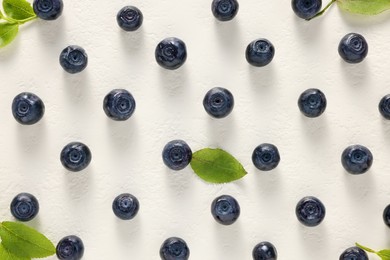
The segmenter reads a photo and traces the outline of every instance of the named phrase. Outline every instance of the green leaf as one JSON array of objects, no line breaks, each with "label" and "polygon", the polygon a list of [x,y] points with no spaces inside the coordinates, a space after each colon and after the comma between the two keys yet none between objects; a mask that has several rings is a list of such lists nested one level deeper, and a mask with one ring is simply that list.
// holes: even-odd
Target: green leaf
[{"label": "green leaf", "polygon": [[390,260],[390,250],[386,249],[385,250],[381,250],[377,252],[377,255],[383,259],[381,260]]},{"label": "green leaf", "polygon": [[0,244],[0,259],[3,260],[31,260],[31,258],[21,257],[19,257],[9,252],[3,245],[4,244]]},{"label": "green leaf", "polygon": [[50,256],[55,254],[56,250],[54,246],[51,241],[42,234],[30,227],[24,224],[17,222],[2,222],[0,225],[0,236],[2,240],[3,247],[9,252],[19,257],[19,259],[37,258],[41,258]]},{"label": "green leaf", "polygon": [[239,161],[235,159],[232,155],[221,149],[216,149],[206,148],[193,153],[192,158],[190,164],[192,168],[197,175],[204,180],[208,182],[215,183],[225,183],[240,179],[240,178],[244,177],[247,173]]},{"label": "green leaf", "polygon": [[375,15],[387,10],[390,9],[390,0],[337,0],[337,3],[340,9],[341,9],[348,12],[366,15]]},{"label": "green leaf", "polygon": [[376,253],[376,251],[374,250],[359,244],[360,243],[355,243],[356,246],[368,252],[372,253]]},{"label": "green leaf", "polygon": [[10,23],[0,23],[0,48],[5,46],[11,43],[18,33],[19,26],[18,24]]},{"label": "green leaf", "polygon": [[29,18],[36,17],[36,15],[30,3],[25,0],[3,0],[3,8],[6,15],[16,20],[24,20]]}]

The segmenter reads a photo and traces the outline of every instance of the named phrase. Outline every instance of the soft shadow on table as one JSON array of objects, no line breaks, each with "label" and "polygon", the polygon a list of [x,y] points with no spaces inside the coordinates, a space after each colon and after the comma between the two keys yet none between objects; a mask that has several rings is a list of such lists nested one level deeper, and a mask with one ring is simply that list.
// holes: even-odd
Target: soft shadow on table
[{"label": "soft shadow on table", "polygon": [[[280,196],[280,191],[282,190],[282,186],[283,174],[287,174],[281,171],[278,167],[270,171],[264,171],[258,170],[254,165],[250,168],[248,167],[250,170],[248,174],[253,174],[256,182],[256,189],[259,193],[259,197],[262,197],[267,196],[267,198],[270,196]],[[283,163],[283,159],[281,154],[281,163]]]},{"label": "soft shadow on table", "polygon": [[[222,22],[215,19],[214,28],[215,33],[220,43],[219,45],[222,50],[227,50],[226,55],[231,55],[235,53],[243,47],[240,44],[240,37],[241,33],[240,23],[238,19],[237,18],[227,22]],[[242,54],[242,52],[239,53]]]},{"label": "soft shadow on table", "polygon": [[123,157],[127,157],[129,153],[123,153],[131,148],[132,152],[137,152],[139,146],[137,146],[139,138],[137,138],[138,128],[137,120],[135,117],[138,115],[134,115],[137,113],[136,109],[133,115],[128,119],[124,121],[115,121],[107,117],[106,122],[108,130],[107,133],[108,137],[111,141],[112,147],[111,151],[119,156]]},{"label": "soft shadow on table", "polygon": [[266,92],[270,91],[274,91],[275,89],[275,84],[277,77],[275,71],[275,69],[271,60],[271,63],[263,67],[255,67],[248,64],[248,72],[251,85],[251,86],[253,90],[253,94],[262,95],[263,95],[265,90]]},{"label": "soft shadow on table", "polygon": [[303,225],[297,221],[296,226],[297,224],[297,234],[302,242],[300,243],[305,249],[306,255],[311,256],[310,259],[315,259],[318,254],[318,251],[322,251],[328,248],[330,236],[326,226],[326,216],[324,221],[317,226],[313,227],[307,227]]},{"label": "soft shadow on table", "polygon": [[300,115],[301,117],[301,131],[303,131],[305,138],[309,139],[309,141],[316,144],[317,145],[313,145],[313,148],[318,149],[318,147],[322,144],[320,143],[324,143],[328,141],[329,131],[329,123],[327,118],[326,109],[323,114],[316,118],[311,118],[307,117],[302,114]]},{"label": "soft shadow on table", "polygon": [[[39,39],[40,39],[42,44],[48,47],[52,46],[53,48],[57,48],[57,43],[65,42],[64,41],[64,35],[65,35],[70,32],[68,32],[65,27],[63,19],[65,19],[65,16],[63,16],[54,21],[47,21],[40,19],[36,19],[38,20],[34,21],[34,25],[37,29],[39,35]],[[64,48],[69,44],[73,44],[71,43],[66,43],[64,47]],[[61,50],[58,50],[58,57],[59,55]]]},{"label": "soft shadow on table", "polygon": [[163,94],[167,94],[170,96],[174,96],[179,93],[182,92],[187,92],[189,91],[188,80],[188,71],[185,65],[185,63],[183,66],[175,70],[168,70],[163,68],[159,68],[159,84]]},{"label": "soft shadow on table", "polygon": [[362,62],[355,64],[350,64],[341,59],[339,61],[339,65],[340,69],[339,70],[347,83],[348,87],[353,88],[357,88],[370,87],[367,83],[370,77],[371,75],[372,77],[372,72],[370,72],[370,67],[367,60],[363,60]]},{"label": "soft shadow on table", "polygon": [[161,173],[165,175],[165,182],[167,191],[172,194],[171,200],[176,199],[182,202],[186,198],[192,198],[195,190],[195,186],[193,185],[194,181],[199,181],[194,179],[195,175],[189,165],[184,169],[179,171],[175,171],[170,169],[164,165],[166,169]]},{"label": "soft shadow on table", "polygon": [[13,58],[14,55],[16,55],[16,53],[20,52],[20,41],[21,43],[20,37],[16,37],[16,39],[7,46],[1,49],[0,50],[0,63],[5,62]]},{"label": "soft shadow on table", "polygon": [[214,248],[215,252],[221,252],[220,256],[221,255],[229,256],[229,259],[239,259],[242,254],[240,249],[245,248],[245,243],[247,240],[247,238],[243,238],[243,230],[242,226],[249,223],[242,223],[240,216],[233,224],[229,225],[223,225],[218,223],[213,219],[209,220],[215,222],[213,236],[214,234],[213,243],[219,248]]},{"label": "soft shadow on table", "polygon": [[208,142],[207,146],[214,148],[219,148],[224,149],[224,144],[229,143],[235,142],[235,138],[237,135],[237,126],[235,120],[235,112],[233,107],[232,111],[227,117],[218,119],[210,117],[205,111],[205,116],[209,117],[204,119],[207,120],[208,134],[207,133]]},{"label": "soft shadow on table", "polygon": [[121,52],[130,57],[138,56],[142,51],[143,48],[145,48],[144,41],[144,33],[142,25],[138,30],[131,32],[127,32],[122,30],[118,33],[120,38],[121,46],[122,44],[121,49],[126,51]]},{"label": "soft shadow on table", "polygon": [[84,99],[90,97],[91,95],[91,89],[88,70],[88,66],[85,70],[79,73],[73,74],[68,73],[65,71],[63,71],[63,85],[64,91],[67,95],[67,97],[72,103],[72,105],[82,105],[85,103],[89,103],[84,100]]},{"label": "soft shadow on table", "polygon": [[360,205],[366,201],[372,201],[373,197],[375,194],[373,191],[377,190],[377,185],[375,182],[375,171],[371,168],[365,173],[358,175],[354,175],[347,172],[343,168],[339,174],[343,174],[345,181],[343,182],[346,189],[346,194],[350,197],[351,201],[358,203]]},{"label": "soft shadow on table", "polygon": [[15,124],[18,124],[16,127],[17,129],[17,135],[15,136],[20,148],[21,148],[23,153],[20,154],[26,154],[26,160],[35,160],[37,155],[38,156],[47,149],[47,133],[45,118],[45,114],[40,121],[35,124],[31,125],[19,125],[15,120]]},{"label": "soft shadow on table", "polygon": [[129,220],[122,220],[118,218],[113,214],[112,213],[112,217],[117,219],[115,220],[116,232],[121,239],[116,239],[116,241],[120,243],[123,247],[128,248],[129,244],[133,244],[139,241],[140,234],[142,233],[142,224],[140,219],[143,218],[137,214],[133,219]]},{"label": "soft shadow on table", "polygon": [[[93,165],[89,165],[86,169],[78,172],[72,172],[65,169],[61,172],[57,174],[63,174],[64,181],[63,181],[65,188],[68,192],[69,200],[72,201],[80,201],[85,203],[85,199],[93,188],[93,175],[97,173],[93,169]],[[90,163],[93,164],[93,162]]]}]

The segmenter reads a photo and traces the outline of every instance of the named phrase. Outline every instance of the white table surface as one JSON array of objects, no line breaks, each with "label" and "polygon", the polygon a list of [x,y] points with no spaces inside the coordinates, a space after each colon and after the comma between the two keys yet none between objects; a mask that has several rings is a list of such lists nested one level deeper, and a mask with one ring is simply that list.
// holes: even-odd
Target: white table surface
[{"label": "white table surface", "polygon": [[[357,242],[379,249],[390,247],[390,232],[381,219],[383,210],[390,202],[390,122],[382,118],[377,107],[380,99],[390,92],[390,51],[389,44],[390,12],[374,17],[364,17],[343,13],[334,5],[324,17],[308,22],[295,16],[288,0],[278,1],[241,0],[238,16],[230,22],[217,22],[210,11],[211,1],[162,0],[158,1],[64,1],[63,15],[54,22],[38,20],[22,27],[14,43],[0,51],[1,94],[0,99],[0,220],[13,220],[8,205],[18,192],[30,192],[38,198],[40,205],[39,215],[28,224],[38,229],[56,243],[64,236],[74,234],[81,237],[85,245],[84,259],[147,260],[160,259],[158,254],[161,243],[170,236],[179,236],[187,242],[191,253],[190,259],[224,260],[251,259],[252,248],[260,241],[271,241],[276,247],[280,259],[337,259],[343,250]],[[228,151],[241,161],[248,172],[247,176],[236,182],[223,185],[210,185],[200,180],[189,167],[179,172],[170,171],[162,162],[161,153],[165,144],[172,139],[184,139],[194,151],[206,147],[219,147]],[[47,107],[43,119],[35,125],[24,126],[17,123],[10,112],[13,97],[24,91],[30,91],[41,97]],[[102,104],[104,96],[113,88],[126,88],[134,95],[137,105],[135,113],[127,122],[114,122],[103,113]],[[187,44],[188,58],[184,66],[175,71],[164,70],[155,63],[154,50],[159,41],[170,36],[181,38]],[[206,91],[217,86],[225,87],[233,93],[236,102],[232,114],[221,120],[212,119],[203,109],[202,101]],[[360,176],[349,175],[343,168],[340,161],[341,152],[350,144],[366,145],[374,155],[374,163],[368,172]],[[60,163],[59,154],[64,145],[72,141],[82,141],[90,147],[93,160],[87,170],[77,173],[67,172]],[[337,51],[339,40],[348,32],[360,32],[367,40],[370,49],[367,58],[360,64],[350,65],[341,60]],[[316,196],[324,203],[327,211],[325,219],[318,227],[310,228],[300,225],[295,215],[295,204],[306,195]],[[210,205],[215,196],[229,194],[237,199],[241,207],[241,217],[231,226],[219,225],[211,216]],[[314,119],[304,117],[298,109],[297,100],[301,92],[312,87],[321,89],[327,97],[328,105],[324,115]],[[59,52],[69,44],[76,44],[85,48],[89,57],[88,67],[82,73],[73,75],[65,73],[58,63]],[[248,43],[257,38],[266,38],[274,44],[276,51],[274,59],[267,67],[253,68],[246,62],[244,52]],[[261,172],[252,165],[251,156],[254,147],[263,142],[274,143],[282,155],[280,165],[272,172]],[[132,221],[123,221],[115,217],[111,209],[113,198],[123,192],[133,193],[140,201],[140,211]],[[116,24],[116,12],[128,3],[137,6],[144,13],[144,23],[138,32],[124,32]]]}]

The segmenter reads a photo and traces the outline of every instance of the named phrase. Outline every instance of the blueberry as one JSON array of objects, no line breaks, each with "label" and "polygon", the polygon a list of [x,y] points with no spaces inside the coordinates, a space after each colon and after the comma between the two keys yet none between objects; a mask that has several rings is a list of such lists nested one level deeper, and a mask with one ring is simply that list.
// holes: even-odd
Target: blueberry
[{"label": "blueberry", "polygon": [[322,0],[292,0],[291,2],[292,8],[296,15],[301,18],[304,19],[308,19],[312,18],[320,11],[322,4]]},{"label": "blueberry", "polygon": [[298,100],[298,106],[301,112],[306,116],[312,118],[320,116],[325,110],[326,109],[327,101],[325,96],[323,92],[318,89],[312,88],[304,91],[300,96]]},{"label": "blueberry", "polygon": [[171,237],[167,239],[166,239],[161,246],[159,251],[161,259],[164,260],[185,260],[189,259],[190,251],[186,243],[183,239],[176,237]]},{"label": "blueberry", "polygon": [[265,241],[263,242],[261,242],[255,246],[252,252],[253,260],[276,260],[277,258],[277,253],[276,249],[272,243]]},{"label": "blueberry", "polygon": [[87,54],[83,48],[79,46],[75,45],[71,45],[67,47],[61,52],[59,59],[61,65],[66,72],[73,74],[78,73],[84,70],[87,66],[88,62],[88,58]]},{"label": "blueberry", "polygon": [[157,46],[155,50],[155,57],[158,64],[162,67],[166,69],[173,70],[177,69],[183,65],[187,58],[187,52],[185,43],[181,40],[172,36],[161,41]]},{"label": "blueberry", "polygon": [[390,120],[390,94],[389,94],[385,96],[380,100],[379,106],[378,104],[379,111],[384,118]]},{"label": "blueberry", "polygon": [[173,140],[169,142],[168,142],[163,149],[162,156],[164,164],[168,167],[173,170],[181,170],[185,168],[190,162],[192,158],[192,152],[190,148],[186,142],[182,140]]},{"label": "blueberry", "polygon": [[368,45],[365,38],[361,35],[357,33],[349,33],[342,38],[339,44],[338,49],[339,54],[343,60],[349,63],[358,63],[364,60],[367,55],[368,51]]},{"label": "blueberry", "polygon": [[383,214],[383,219],[385,224],[390,228],[390,204],[384,209]]},{"label": "blueberry", "polygon": [[229,21],[233,19],[237,14],[239,9],[239,3],[235,0],[213,0],[211,7],[213,15],[220,21]]},{"label": "blueberry", "polygon": [[18,220],[23,222],[32,220],[38,213],[39,211],[39,205],[38,201],[35,196],[29,193],[20,193],[13,199],[10,205],[10,209],[13,216]]},{"label": "blueberry", "polygon": [[126,6],[119,10],[116,18],[118,23],[119,27],[126,31],[134,31],[138,29],[142,24],[143,20],[143,15],[141,11],[136,7],[132,6]]},{"label": "blueberry", "polygon": [[230,114],[234,106],[234,99],[232,93],[228,90],[224,88],[219,87],[215,87],[208,91],[205,96],[203,100],[203,104],[204,108],[209,115],[215,118],[221,118],[225,117]]},{"label": "blueberry", "polygon": [[84,245],[81,239],[78,237],[74,235],[70,235],[65,237],[61,239],[57,245],[56,250],[56,254],[59,259],[64,260],[78,260],[82,258],[84,253]]},{"label": "blueberry", "polygon": [[236,199],[229,195],[223,195],[214,199],[211,205],[211,212],[215,220],[219,223],[225,225],[230,225],[234,223],[238,218],[240,214],[240,207]]},{"label": "blueberry", "polygon": [[325,208],[322,202],[317,198],[310,196],[308,196],[303,198],[297,203],[296,210],[296,215],[298,219],[302,224],[306,226],[313,227],[319,225],[323,220],[325,216]]},{"label": "blueberry", "polygon": [[20,124],[27,125],[31,125],[37,123],[43,116],[45,111],[45,107],[43,102],[39,97],[32,93],[24,92],[19,94],[13,99],[12,106],[12,112],[14,117]]},{"label": "blueberry", "polygon": [[340,256],[339,260],[369,260],[367,253],[363,250],[355,246],[353,247],[347,248]]},{"label": "blueberry", "polygon": [[88,166],[91,161],[92,157],[90,150],[85,144],[78,142],[71,142],[63,148],[60,155],[60,159],[63,166],[70,171],[74,171],[75,172],[80,171],[84,169]]},{"label": "blueberry", "polygon": [[135,217],[137,214],[139,210],[139,202],[137,198],[131,194],[127,193],[123,193],[123,194],[118,195],[114,200],[112,204],[112,208],[115,215],[119,218],[123,220],[129,220]]},{"label": "blueberry", "polygon": [[273,169],[276,168],[280,161],[280,157],[279,152],[276,146],[272,144],[267,143],[263,143],[256,147],[253,152],[252,157],[252,161],[255,166],[260,170],[264,171],[268,171]]},{"label": "blueberry", "polygon": [[344,150],[341,157],[341,161],[343,166],[349,173],[354,174],[361,174],[366,172],[371,166],[373,162],[373,156],[369,149],[361,145],[351,145]]},{"label": "blueberry", "polygon": [[105,96],[103,103],[103,107],[104,111],[108,117],[114,120],[119,121],[123,121],[129,119],[134,112],[136,105],[135,100],[131,94],[127,90],[123,89],[114,89]]},{"label": "blueberry", "polygon": [[272,43],[266,39],[257,39],[253,41],[247,46],[246,51],[246,59],[250,64],[254,66],[259,67],[265,66],[271,62],[273,58],[275,53],[275,49]]},{"label": "blueberry", "polygon": [[46,20],[54,20],[58,18],[62,13],[63,9],[63,1],[61,0],[34,0],[33,5],[33,9],[36,15],[40,18]]}]

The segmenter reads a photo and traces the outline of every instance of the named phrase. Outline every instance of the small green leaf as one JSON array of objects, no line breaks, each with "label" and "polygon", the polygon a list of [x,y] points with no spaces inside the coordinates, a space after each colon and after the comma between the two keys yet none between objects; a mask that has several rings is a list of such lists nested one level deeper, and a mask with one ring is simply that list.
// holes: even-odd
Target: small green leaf
[{"label": "small green leaf", "polygon": [[390,0],[337,0],[337,3],[340,9],[341,9],[348,12],[366,15],[375,15],[390,9]]},{"label": "small green leaf", "polygon": [[0,236],[2,240],[3,247],[9,252],[17,256],[21,259],[36,258],[41,258],[50,256],[55,254],[56,250],[52,242],[43,235],[34,229],[24,224],[17,222],[2,222],[0,225]]},{"label": "small green leaf", "polygon": [[0,23],[0,48],[5,46],[11,43],[18,33],[19,26],[18,24],[10,23]]},{"label": "small green leaf", "polygon": [[7,250],[3,245],[4,244],[0,244],[0,259],[3,260],[31,260],[31,258],[19,257],[13,254],[8,251]]},{"label": "small green leaf", "polygon": [[390,250],[386,249],[385,250],[381,250],[377,252],[377,255],[383,259],[381,260],[390,260]]},{"label": "small green leaf", "polygon": [[355,243],[356,246],[368,252],[372,253],[376,253],[376,251],[374,250],[359,244],[360,243]]},{"label": "small green leaf", "polygon": [[239,161],[235,159],[232,155],[221,149],[216,149],[206,148],[193,153],[192,158],[190,164],[192,168],[197,175],[204,180],[208,182],[215,183],[225,183],[240,179],[240,178],[244,177],[247,173]]},{"label": "small green leaf", "polygon": [[24,20],[29,18],[36,17],[36,15],[30,3],[25,0],[3,0],[3,7],[5,14],[13,19],[18,20]]}]

